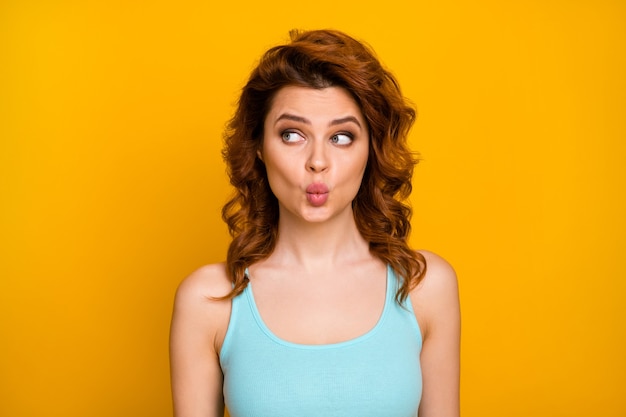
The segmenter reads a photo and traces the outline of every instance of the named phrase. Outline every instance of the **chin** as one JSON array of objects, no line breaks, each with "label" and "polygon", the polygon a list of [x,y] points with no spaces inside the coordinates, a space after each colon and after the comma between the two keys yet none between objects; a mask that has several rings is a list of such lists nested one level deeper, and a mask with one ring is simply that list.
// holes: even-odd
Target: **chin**
[{"label": "chin", "polygon": [[301,211],[300,210],[299,216],[303,221],[311,223],[322,223],[332,218],[333,214],[331,210],[324,206],[319,207],[307,207]]},{"label": "chin", "polygon": [[331,217],[327,215],[323,215],[319,214],[320,215],[308,215],[302,216],[302,218],[305,222],[312,223],[322,223],[331,219]]}]

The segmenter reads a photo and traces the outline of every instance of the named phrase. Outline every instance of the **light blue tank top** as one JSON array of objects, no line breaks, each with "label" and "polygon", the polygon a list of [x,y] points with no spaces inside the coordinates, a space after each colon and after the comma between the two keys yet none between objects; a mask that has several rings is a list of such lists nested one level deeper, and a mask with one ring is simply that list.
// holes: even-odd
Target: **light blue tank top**
[{"label": "light blue tank top", "polygon": [[280,339],[265,325],[256,306],[251,285],[232,301],[231,317],[220,355],[220,361],[224,376],[224,398],[231,417],[400,417],[416,417],[421,396],[422,381],[419,357],[422,345],[421,333],[409,299],[401,306],[396,302],[395,295],[398,283],[393,270],[388,266],[386,298],[383,312],[376,325],[366,334],[344,342],[322,345],[310,345],[296,344]]}]

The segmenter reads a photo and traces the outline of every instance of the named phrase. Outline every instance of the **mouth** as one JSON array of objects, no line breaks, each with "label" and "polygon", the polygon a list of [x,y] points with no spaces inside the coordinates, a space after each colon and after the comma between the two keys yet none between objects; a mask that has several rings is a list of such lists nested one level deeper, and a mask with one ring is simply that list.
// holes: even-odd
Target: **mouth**
[{"label": "mouth", "polygon": [[323,183],[311,183],[306,189],[306,193],[309,194],[327,194],[329,190],[327,185]]},{"label": "mouth", "polygon": [[318,207],[323,205],[327,201],[328,197],[329,190],[327,185],[322,183],[314,183],[309,185],[306,189],[306,193],[308,202],[313,206]]}]

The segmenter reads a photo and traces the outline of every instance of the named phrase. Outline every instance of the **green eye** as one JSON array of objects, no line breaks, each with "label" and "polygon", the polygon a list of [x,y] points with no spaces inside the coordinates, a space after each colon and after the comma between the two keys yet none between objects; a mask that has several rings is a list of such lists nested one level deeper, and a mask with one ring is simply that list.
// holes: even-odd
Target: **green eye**
[{"label": "green eye", "polygon": [[342,133],[343,134],[336,134],[331,137],[331,142],[338,145],[347,145],[351,143],[353,139],[351,135]]},{"label": "green eye", "polygon": [[289,143],[297,142],[303,140],[302,136],[296,132],[290,131],[286,131],[281,134],[282,141]]}]

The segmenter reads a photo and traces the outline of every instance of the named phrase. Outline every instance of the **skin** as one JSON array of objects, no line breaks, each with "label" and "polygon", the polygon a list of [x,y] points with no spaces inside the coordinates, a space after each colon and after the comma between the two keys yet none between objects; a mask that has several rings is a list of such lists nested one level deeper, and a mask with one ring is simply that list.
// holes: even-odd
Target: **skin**
[{"label": "skin", "polygon": [[[370,253],[368,245],[356,228],[350,203],[357,193],[367,163],[369,134],[365,120],[358,106],[344,88],[313,89],[298,87],[285,87],[278,92],[265,121],[263,143],[257,155],[266,165],[270,185],[279,202],[279,237],[274,251],[268,258],[249,267],[250,278],[258,308],[267,326],[280,338],[299,344],[327,344],[349,340],[364,334],[375,326],[384,306],[386,266]],[[224,411],[219,355],[230,317],[230,301],[214,301],[209,298],[229,293],[231,285],[222,263],[201,267],[182,282],[177,292],[171,330],[171,366],[175,415],[179,417],[222,416]],[[422,364],[423,392],[419,413],[420,417],[459,417],[459,364],[460,320],[457,283],[455,272],[445,260],[429,252],[421,252],[427,260],[427,275],[409,295],[423,336],[423,346],[420,358]],[[312,184],[323,184],[329,191],[322,204],[312,204],[306,188]]]}]

